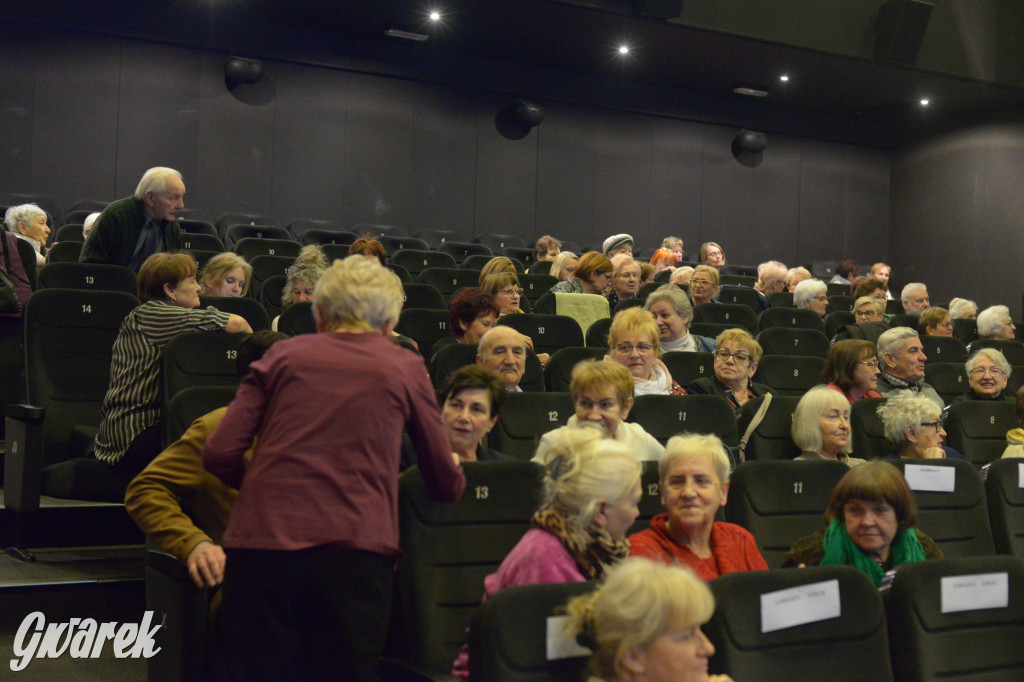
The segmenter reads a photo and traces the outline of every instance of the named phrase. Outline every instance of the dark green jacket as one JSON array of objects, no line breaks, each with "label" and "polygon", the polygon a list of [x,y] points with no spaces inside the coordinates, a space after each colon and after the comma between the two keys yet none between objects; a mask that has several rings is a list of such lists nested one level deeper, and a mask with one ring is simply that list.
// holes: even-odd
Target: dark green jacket
[{"label": "dark green jacket", "polygon": [[[96,221],[80,252],[79,263],[101,263],[125,266],[130,266],[141,231],[146,222],[147,218],[143,202],[133,196],[115,201],[106,207]],[[164,231],[164,246],[158,251],[174,251],[181,248],[181,229],[179,221],[175,219],[168,224]]]}]

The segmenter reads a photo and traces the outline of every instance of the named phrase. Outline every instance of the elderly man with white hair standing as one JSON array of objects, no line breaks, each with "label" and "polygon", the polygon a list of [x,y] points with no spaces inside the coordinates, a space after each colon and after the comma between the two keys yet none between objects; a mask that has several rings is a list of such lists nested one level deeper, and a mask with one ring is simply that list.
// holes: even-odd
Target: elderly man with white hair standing
[{"label": "elderly man with white hair standing", "polygon": [[921,395],[933,401],[941,410],[945,403],[932,386],[924,381],[926,357],[917,331],[907,327],[895,327],[881,334],[877,342],[879,367],[882,371],[877,380],[877,391],[886,397],[899,391],[907,390]]},{"label": "elderly man with white hair standing", "polygon": [[154,167],[146,171],[132,196],[115,201],[106,207],[97,219],[82,248],[78,262],[115,264],[128,267],[137,272],[145,260],[154,253],[175,251],[180,248],[181,228],[175,214],[184,208],[183,199],[186,189],[179,171],[164,167]]},{"label": "elderly man with white hair standing", "polygon": [[922,311],[930,306],[930,301],[926,285],[919,282],[913,282],[906,285],[903,289],[901,295],[901,300],[906,314],[911,315],[919,315]]}]

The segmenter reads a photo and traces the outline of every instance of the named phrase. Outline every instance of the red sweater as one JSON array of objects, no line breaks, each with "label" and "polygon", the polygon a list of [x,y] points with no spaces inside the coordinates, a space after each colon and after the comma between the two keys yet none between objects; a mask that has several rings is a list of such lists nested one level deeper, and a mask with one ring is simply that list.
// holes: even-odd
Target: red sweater
[{"label": "red sweater", "polygon": [[668,564],[688,565],[705,583],[726,573],[756,570],[767,570],[768,566],[760,553],[750,532],[740,526],[724,522],[713,522],[710,540],[712,556],[706,559],[699,558],[686,546],[677,541],[667,527],[668,514],[659,514],[651,520],[650,528],[630,536],[630,555],[643,557]]}]

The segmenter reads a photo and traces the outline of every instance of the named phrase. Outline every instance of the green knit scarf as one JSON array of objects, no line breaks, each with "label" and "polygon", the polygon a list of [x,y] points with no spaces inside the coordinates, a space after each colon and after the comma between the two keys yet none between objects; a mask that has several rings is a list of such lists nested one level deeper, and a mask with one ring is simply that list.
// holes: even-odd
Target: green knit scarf
[{"label": "green knit scarf", "polygon": [[[880,585],[885,572],[882,566],[858,547],[849,536],[844,525],[834,517],[825,531],[823,546],[824,555],[820,565],[851,565],[868,575],[876,586]],[[898,531],[890,548],[891,566],[895,567],[908,563],[923,561],[926,557],[922,546],[913,528],[903,531]]]}]

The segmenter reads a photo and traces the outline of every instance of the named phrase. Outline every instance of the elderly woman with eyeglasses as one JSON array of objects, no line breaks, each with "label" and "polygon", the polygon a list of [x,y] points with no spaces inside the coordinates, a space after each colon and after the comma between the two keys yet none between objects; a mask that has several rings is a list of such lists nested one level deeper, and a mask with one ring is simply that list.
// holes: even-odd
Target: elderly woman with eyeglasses
[{"label": "elderly woman with eyeglasses", "polygon": [[922,311],[918,319],[918,331],[921,336],[938,336],[953,337],[953,324],[947,310],[940,307],[929,307]]},{"label": "elderly woman with eyeglasses", "polygon": [[659,332],[657,323],[649,312],[637,307],[624,310],[614,317],[609,333],[610,359],[626,367],[634,378],[634,395],[685,395],[686,391],[671,377],[666,368],[658,359],[660,353]]},{"label": "elderly woman with eyeglasses", "polygon": [[745,329],[733,328],[723,332],[718,336],[714,353],[714,364],[715,376],[697,379],[694,383],[687,387],[690,393],[719,395],[727,400],[736,412],[749,400],[776,391],[765,385],[751,381],[763,351],[760,345]]},{"label": "elderly woman with eyeglasses", "polygon": [[828,304],[827,289],[827,285],[822,281],[815,279],[811,279],[799,283],[793,292],[794,300],[794,306],[799,309],[809,309],[824,317],[826,313]]},{"label": "elderly woman with eyeglasses", "polygon": [[1010,364],[1001,352],[992,348],[982,348],[969,357],[965,365],[970,389],[965,393],[952,399],[952,403],[975,400],[988,401],[1014,401],[1014,396],[1005,393],[1011,370]]},{"label": "elderly woman with eyeglasses", "polygon": [[517,275],[513,272],[504,272],[500,271],[481,277],[480,288],[493,296],[499,308],[501,315],[524,313],[519,305],[524,291],[520,286]]},{"label": "elderly woman with eyeglasses", "polygon": [[855,300],[853,313],[857,324],[862,324],[872,322],[885,322],[885,298],[879,299],[872,296],[861,296]]},{"label": "elderly woman with eyeglasses", "polygon": [[694,306],[714,301],[718,298],[720,280],[718,270],[708,265],[698,265],[691,276],[689,282],[691,298]]},{"label": "elderly woman with eyeglasses", "polygon": [[830,347],[821,379],[822,383],[844,395],[851,404],[863,398],[879,398],[883,396],[877,392],[877,378],[880,373],[876,345],[870,341],[858,339],[847,339],[835,343]]},{"label": "elderly woman with eyeglasses", "polygon": [[882,420],[886,437],[895,447],[889,458],[926,459],[965,459],[963,455],[943,444],[945,433],[941,419],[941,410],[931,399],[905,391],[900,391],[889,396],[886,402],[878,407],[877,411]]},{"label": "elderly woman with eyeglasses", "polygon": [[979,336],[983,339],[992,340],[1015,340],[1015,328],[1007,306],[1003,305],[996,305],[985,309],[978,313],[976,322]]}]

